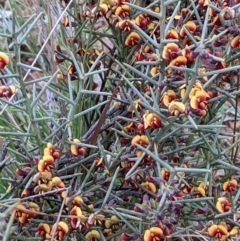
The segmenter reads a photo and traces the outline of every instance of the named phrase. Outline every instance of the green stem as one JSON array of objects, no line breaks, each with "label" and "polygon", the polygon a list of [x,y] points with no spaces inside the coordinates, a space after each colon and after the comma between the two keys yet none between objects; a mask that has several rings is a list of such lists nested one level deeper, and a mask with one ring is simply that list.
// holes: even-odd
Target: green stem
[{"label": "green stem", "polygon": [[[42,145],[41,133],[39,127],[37,123],[33,121],[36,117],[37,116],[34,116],[32,111],[30,101],[28,97],[23,78],[22,73],[21,65],[18,64],[21,64],[21,51],[20,44],[18,44],[18,40],[17,35],[15,31],[15,21],[13,21],[12,32],[12,38],[14,43],[15,41],[14,48],[14,49],[16,60],[15,70],[17,75],[19,76],[18,80],[19,80],[20,87],[24,100],[25,98],[25,103],[26,107],[25,111],[27,114],[31,123],[31,130],[34,135],[35,138],[39,147],[43,146]],[[13,13],[13,19],[15,19],[15,15]]]}]

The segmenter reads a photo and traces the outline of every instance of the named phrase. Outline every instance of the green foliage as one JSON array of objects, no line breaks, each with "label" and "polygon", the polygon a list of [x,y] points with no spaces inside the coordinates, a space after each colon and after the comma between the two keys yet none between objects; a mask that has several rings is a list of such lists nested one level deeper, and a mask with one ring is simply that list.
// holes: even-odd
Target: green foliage
[{"label": "green foliage", "polygon": [[70,0],[60,1],[10,1],[1,12],[1,25],[0,34],[2,42],[0,57],[1,80],[0,93],[0,141],[2,146],[0,154],[0,180],[1,238],[5,240],[140,240],[148,241],[165,240],[209,240],[213,239],[226,240],[236,239],[239,227],[238,219],[239,179],[239,117],[238,113],[240,28],[239,23],[239,1],[162,1],[123,1],[119,0],[83,1]]}]

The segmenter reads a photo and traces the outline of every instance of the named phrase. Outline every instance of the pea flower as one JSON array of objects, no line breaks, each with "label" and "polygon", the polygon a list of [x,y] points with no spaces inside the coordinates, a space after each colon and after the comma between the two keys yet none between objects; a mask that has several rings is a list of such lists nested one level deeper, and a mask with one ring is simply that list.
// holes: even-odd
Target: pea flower
[{"label": "pea flower", "polygon": [[187,114],[186,108],[184,104],[177,100],[174,100],[169,104],[168,109],[171,115],[174,116],[178,117],[181,114]]},{"label": "pea flower", "polygon": [[136,144],[144,145],[148,145],[150,143],[148,137],[145,135],[137,135],[132,139],[131,144],[133,146]]},{"label": "pea flower", "polygon": [[142,240],[147,241],[156,241],[160,240],[163,235],[163,232],[161,228],[157,227],[154,227],[150,228],[151,229],[145,231],[144,235],[144,239]]},{"label": "pea flower", "polygon": [[217,225],[216,224],[212,225],[212,226],[208,228],[208,232],[211,237],[214,237],[220,240],[221,239],[227,238],[228,232],[225,226],[223,225]]},{"label": "pea flower", "polygon": [[47,156],[43,156],[43,158],[39,160],[38,164],[37,168],[38,166],[38,171],[40,172],[44,172],[45,170],[49,171],[53,168],[54,158],[50,155],[45,155]]},{"label": "pea flower", "polygon": [[117,7],[115,11],[115,15],[121,18],[123,18],[127,17],[130,13],[130,7],[127,5],[121,5]]},{"label": "pea flower", "polygon": [[198,91],[200,90],[196,91],[195,95],[191,98],[190,102],[190,106],[193,111],[193,113],[199,116],[205,116],[207,112],[206,112],[205,108],[206,108],[208,102],[207,101],[207,93],[204,91]]},{"label": "pea flower", "polygon": [[85,238],[89,241],[95,241],[100,240],[101,237],[100,236],[99,232],[96,230],[92,230],[88,232],[85,236]]},{"label": "pea flower", "polygon": [[131,32],[127,37],[125,41],[125,45],[131,47],[132,47],[138,44],[139,43],[141,39],[138,33],[135,32]]},{"label": "pea flower", "polygon": [[177,44],[173,43],[169,43],[165,45],[163,49],[162,58],[166,60],[170,60],[176,58],[178,56],[179,52],[179,46]]},{"label": "pea flower", "polygon": [[0,52],[0,69],[2,69],[7,65],[9,64],[9,59],[8,55],[2,52]]},{"label": "pea flower", "polygon": [[153,193],[156,193],[157,190],[155,185],[153,184],[155,183],[149,182],[148,181],[146,182],[141,183],[141,186],[147,189]]},{"label": "pea flower", "polygon": [[239,35],[235,37],[234,37],[231,42],[231,44],[230,44],[232,48],[239,48],[240,50],[240,36]]},{"label": "pea flower", "polygon": [[234,179],[232,179],[232,180],[224,182],[223,185],[223,190],[226,191],[231,192],[235,190],[237,186],[237,181]]},{"label": "pea flower", "polygon": [[177,96],[176,98],[176,93],[172,90],[167,90],[167,91],[163,93],[162,97],[160,98],[160,102],[162,102],[166,108],[167,107],[168,107],[171,102],[171,101],[176,100]]},{"label": "pea flower", "polygon": [[69,230],[68,226],[65,222],[61,221],[59,222],[54,224],[51,231],[51,235],[53,235],[54,229],[55,231],[54,237],[60,240],[63,240],[66,235],[67,234]]},{"label": "pea flower", "polygon": [[151,113],[151,112],[147,110],[145,114],[143,115],[144,129],[148,129],[146,128],[150,127],[154,129],[162,127],[162,122],[160,117],[154,113]]},{"label": "pea flower", "polygon": [[[81,147],[77,145],[72,144],[70,147],[71,151],[72,154],[76,156],[81,155],[81,156],[85,154],[86,150],[86,149],[85,147]],[[80,143],[80,141],[81,140],[77,139],[72,140],[76,143]]]},{"label": "pea flower", "polygon": [[218,197],[218,200],[216,204],[216,207],[220,213],[228,212],[229,211],[231,207],[231,203],[225,198],[224,197],[220,197],[219,199]]},{"label": "pea flower", "polygon": [[50,235],[50,230],[51,230],[49,225],[45,223],[40,223],[37,228],[37,232],[39,236],[46,238],[47,238],[48,235]]},{"label": "pea flower", "polygon": [[172,29],[168,30],[166,34],[165,39],[179,39],[179,37],[178,33],[175,29]]},{"label": "pea flower", "polygon": [[195,31],[197,27],[195,23],[192,21],[188,21],[188,22],[184,24],[180,31],[179,35],[182,37],[184,37],[186,35],[184,27],[185,29],[186,27],[189,31],[189,32],[193,34]]}]

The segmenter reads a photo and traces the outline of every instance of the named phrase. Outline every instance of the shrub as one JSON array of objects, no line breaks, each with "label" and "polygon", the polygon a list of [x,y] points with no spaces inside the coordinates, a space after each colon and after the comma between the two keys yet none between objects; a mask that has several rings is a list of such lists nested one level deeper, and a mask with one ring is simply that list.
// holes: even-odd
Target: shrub
[{"label": "shrub", "polygon": [[[106,0],[85,2],[70,0],[52,2],[42,1],[29,3],[10,1],[11,16],[7,16],[5,11],[1,10],[2,22],[0,34],[6,44],[2,46],[0,57],[1,78],[0,95],[1,105],[0,134],[2,138],[1,165],[1,205],[2,240],[142,240],[147,241],[188,239],[193,240],[230,240],[238,235],[239,227],[238,217],[239,179],[238,140],[239,55],[240,42],[239,15],[240,4],[239,0],[225,1],[180,1],[174,0],[162,1],[136,1]],[[227,120],[233,132],[226,131]]]}]

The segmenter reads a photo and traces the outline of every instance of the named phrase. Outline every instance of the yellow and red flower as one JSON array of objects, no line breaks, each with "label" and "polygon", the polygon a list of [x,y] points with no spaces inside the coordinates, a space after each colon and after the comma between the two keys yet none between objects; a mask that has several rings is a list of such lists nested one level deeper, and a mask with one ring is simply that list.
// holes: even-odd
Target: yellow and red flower
[{"label": "yellow and red flower", "polygon": [[212,226],[208,228],[208,234],[212,237],[214,237],[220,240],[224,240],[224,238],[227,238],[228,234],[227,228],[223,225],[219,224],[221,225],[217,225],[216,224],[212,225]]},{"label": "yellow and red flower", "polygon": [[[6,86],[2,85],[4,86],[0,86],[0,97],[10,98],[15,92],[16,91],[16,87],[14,85]],[[1,61],[0,64],[1,66]]]},{"label": "yellow and red flower", "polygon": [[134,22],[135,20],[136,25],[137,25],[142,28],[146,27],[148,24],[150,20],[149,16],[148,15],[143,13],[143,14],[138,15],[135,19]]},{"label": "yellow and red flower", "polygon": [[232,179],[232,180],[224,182],[223,185],[223,190],[226,191],[231,192],[235,191],[236,188],[238,183],[237,182],[235,179]]},{"label": "yellow and red flower", "polygon": [[25,189],[27,188],[23,189],[23,190],[20,196],[22,198],[24,198],[31,195],[32,193],[32,189],[27,189],[29,188]]},{"label": "yellow and red flower", "polygon": [[[150,155],[146,154],[145,154],[143,158],[141,163],[149,163],[150,166],[154,165],[153,164],[153,159]],[[136,155],[139,159],[140,157],[141,156],[143,152],[140,150],[139,149],[136,153]]]},{"label": "yellow and red flower", "polygon": [[28,219],[34,218],[36,214],[35,212],[39,212],[40,208],[39,207],[36,203],[32,202],[27,202],[25,203],[19,203],[16,207],[11,213],[11,215],[15,215],[15,216],[18,220],[20,224],[20,226],[22,226],[27,223],[30,223],[30,220]]},{"label": "yellow and red flower", "polygon": [[170,29],[172,30],[168,30],[166,34],[165,39],[179,39],[179,37],[178,32],[174,29]]},{"label": "yellow and red flower", "polygon": [[47,192],[52,190],[52,186],[50,181],[46,183],[40,183],[36,186],[35,187],[33,191],[35,192],[33,193],[42,193]]},{"label": "yellow and red flower", "polygon": [[159,66],[153,66],[155,67],[151,68],[150,72],[151,76],[154,76],[158,74],[160,70]]},{"label": "yellow and red flower", "polygon": [[54,159],[54,160],[59,158],[60,154],[60,150],[56,149],[52,144],[53,143],[47,143],[47,146],[44,150],[44,156],[49,155],[51,155]]},{"label": "yellow and red flower", "polygon": [[76,68],[74,64],[72,63],[68,66],[68,70],[67,70],[70,75],[77,73],[76,72]]},{"label": "yellow and red flower", "polygon": [[216,207],[220,213],[228,212],[231,208],[231,203],[226,199],[228,198],[221,197],[219,198],[218,199],[218,200],[216,204]]},{"label": "yellow and red flower", "polygon": [[119,219],[116,215],[112,215],[111,218],[109,218],[105,220],[105,224],[104,224],[105,226],[104,233],[107,237],[111,235],[116,232],[119,228],[120,224],[120,220]]},{"label": "yellow and red flower", "polygon": [[13,209],[15,210],[9,213],[12,215],[16,214],[15,215],[15,217],[18,218],[19,224],[20,222],[20,226],[24,225],[24,224],[29,222],[26,212],[27,211],[26,207],[22,204],[18,204],[16,208],[17,209]]},{"label": "yellow and red flower", "polygon": [[206,107],[208,102],[207,101],[207,93],[205,91],[201,90],[197,90],[195,93],[195,94],[190,100],[190,106],[192,111],[193,109],[193,113],[199,116],[205,116],[207,112],[206,111]]},{"label": "yellow and red flower", "polygon": [[157,227],[153,227],[145,231],[144,235],[144,239],[142,240],[147,241],[156,241],[161,240],[161,239],[163,235],[163,230],[161,228]]},{"label": "yellow and red flower", "polygon": [[184,24],[180,31],[179,35],[182,37],[185,37],[186,34],[184,28],[187,28],[188,29],[190,33],[194,34],[195,31],[197,27],[195,23],[192,21],[188,21],[188,22]]},{"label": "yellow and red flower", "polygon": [[206,194],[208,187],[208,182],[205,187],[204,185],[204,182],[199,182],[201,183],[197,186],[193,186],[191,189],[191,193],[194,193],[194,197],[196,197],[197,198],[206,196]]},{"label": "yellow and red flower", "polygon": [[95,241],[100,240],[101,237],[98,231],[96,230],[92,230],[88,232],[85,236],[85,238],[89,241]]},{"label": "yellow and red flower", "polygon": [[185,36],[182,42],[183,46],[187,46],[188,45],[189,46],[193,44],[191,39],[190,39],[186,36]]},{"label": "yellow and red flower", "polygon": [[[195,96],[197,91],[201,91],[205,93],[203,94],[207,96],[206,97],[207,101],[210,97],[207,92],[203,89],[202,84],[200,82],[196,82],[193,86],[190,92],[188,97],[189,97],[190,100],[193,96]],[[184,97],[186,90],[186,85],[182,85],[180,88],[180,94],[182,98]]]},{"label": "yellow and red flower", "polygon": [[151,112],[147,110],[145,114],[143,115],[144,129],[147,129],[149,127],[154,129],[159,128],[163,127],[162,126],[162,122],[160,117],[154,113],[151,113]]},{"label": "yellow and red flower", "polygon": [[105,13],[109,11],[107,10],[112,10],[116,4],[115,0],[100,0],[99,7],[99,9],[104,9]]},{"label": "yellow and red flower", "polygon": [[234,236],[238,234],[239,234],[239,227],[235,226],[233,227],[229,230],[228,231],[228,237]]},{"label": "yellow and red flower", "polygon": [[79,195],[72,198],[71,198],[65,195],[67,194],[66,191],[63,191],[61,194],[62,198],[65,198],[66,200],[65,205],[68,206],[70,202],[72,206],[76,206],[81,208],[82,207],[83,199]]},{"label": "yellow and red flower", "polygon": [[123,32],[129,31],[133,29],[133,21],[132,21],[128,19],[126,20],[122,20],[117,23],[117,27],[119,27],[122,31],[123,29]]},{"label": "yellow and red flower", "polygon": [[183,66],[187,64],[187,58],[183,56],[179,56],[177,57],[171,61],[169,65],[172,66]]},{"label": "yellow and red flower", "polygon": [[104,167],[104,161],[102,156],[101,158],[99,157],[94,160],[95,167]]},{"label": "yellow and red flower", "polygon": [[62,182],[61,178],[60,178],[56,176],[54,177],[53,177],[51,181],[50,181],[53,189],[54,188],[64,188],[65,186],[64,182]]},{"label": "yellow and red flower", "polygon": [[[76,145],[72,144],[70,147],[71,151],[72,154],[76,156],[81,155],[81,156],[85,154],[86,150],[86,149],[87,148]],[[79,139],[74,139],[73,141],[76,143],[81,143]]]},{"label": "yellow and red flower", "polygon": [[127,122],[124,126],[124,129],[128,134],[133,135],[136,133],[137,127],[135,123],[131,122]]},{"label": "yellow and red flower", "polygon": [[50,155],[46,155],[42,157],[43,158],[39,160],[38,165],[38,171],[40,172],[44,172],[45,170],[49,171],[53,168],[54,158]]},{"label": "yellow and red flower", "polygon": [[97,12],[97,16],[100,16],[98,17],[106,15],[107,11],[108,13],[109,8],[107,4],[99,4],[98,11]]},{"label": "yellow and red flower", "polygon": [[176,94],[173,90],[167,90],[167,91],[163,93],[162,97],[160,98],[160,102],[162,102],[166,108],[167,107],[169,106],[169,105],[172,101],[177,99]]},{"label": "yellow and red flower", "polygon": [[68,16],[65,16],[61,22],[64,27],[70,26],[69,25],[69,20]]},{"label": "yellow and red flower", "polygon": [[50,172],[46,171],[42,172],[38,172],[35,176],[34,175],[33,182],[37,183],[37,187],[36,185],[33,190],[36,193],[43,193],[54,189],[63,188],[65,187],[65,185],[60,178],[56,176],[52,178],[52,174]]},{"label": "yellow and red flower", "polygon": [[231,44],[230,44],[232,48],[239,48],[240,50],[240,35],[239,35],[235,37],[234,37],[231,42]]},{"label": "yellow and red flower", "polygon": [[45,223],[40,223],[37,228],[38,235],[42,237],[46,238],[47,235],[50,235],[50,232],[51,230],[49,225]]},{"label": "yellow and red flower", "polygon": [[[177,57],[170,62],[169,66],[174,66],[178,67],[185,66],[187,63],[187,58],[184,56],[179,56]],[[169,67],[168,72],[170,75],[173,71],[173,69],[171,68],[170,69]],[[182,72],[179,70],[175,71],[179,74]]]},{"label": "yellow and red flower", "polygon": [[73,229],[75,229],[79,228],[79,227],[81,224],[81,219],[78,217],[82,216],[82,212],[80,208],[81,207],[73,206],[75,207],[71,207],[73,208],[71,209],[69,214],[72,216],[77,216],[76,218],[72,217],[70,217],[70,224]]},{"label": "yellow and red flower", "polygon": [[187,110],[186,109],[185,104],[184,104],[178,100],[175,100],[171,101],[171,102],[168,107],[169,112],[172,116],[176,116],[177,117],[181,114],[187,114]]},{"label": "yellow and red flower", "polygon": [[[135,57],[137,61],[147,60],[150,61],[157,61],[158,58],[155,52],[154,54],[148,45],[145,46],[141,46],[134,54],[134,58]],[[154,75],[157,73],[152,74],[152,73],[150,74]]]},{"label": "yellow and red flower", "polygon": [[133,147],[135,144],[144,145],[149,145],[150,143],[148,137],[145,135],[137,135],[132,139],[131,144]]},{"label": "yellow and red flower", "polygon": [[54,229],[55,231],[54,237],[59,240],[63,240],[66,235],[67,234],[69,230],[68,226],[65,222],[61,221],[59,222],[54,224],[51,231],[51,235],[53,235]]},{"label": "yellow and red flower", "polygon": [[161,177],[166,181],[168,181],[170,174],[169,170],[165,168],[162,168],[161,171]]},{"label": "yellow and red flower", "polygon": [[127,37],[125,41],[125,45],[131,47],[132,47],[138,44],[139,43],[141,39],[138,33],[135,32],[131,32]]},{"label": "yellow and red flower", "polygon": [[52,173],[46,170],[42,172],[37,172],[33,177],[33,182],[37,183],[37,182],[41,181],[41,182],[45,183],[51,180],[52,178]]},{"label": "yellow and red flower", "polygon": [[8,55],[2,52],[0,52],[0,69],[2,69],[7,65],[9,64],[9,59]]},{"label": "yellow and red flower", "polygon": [[173,43],[169,43],[165,45],[163,49],[162,56],[163,59],[167,60],[171,60],[177,57],[179,53],[179,46],[177,44]]},{"label": "yellow and red flower", "polygon": [[125,18],[125,17],[129,16],[130,12],[130,7],[127,5],[120,5],[116,8],[115,13],[115,15],[121,18]]},{"label": "yellow and red flower", "polygon": [[[65,16],[61,22],[64,27],[68,27],[70,25],[69,21],[69,17],[67,16]],[[77,23],[75,22],[71,22],[71,26],[74,27],[78,26],[77,25]]]},{"label": "yellow and red flower", "polygon": [[155,184],[151,182],[147,182],[149,181],[141,183],[141,186],[147,189],[153,193],[156,193],[157,190]]}]

